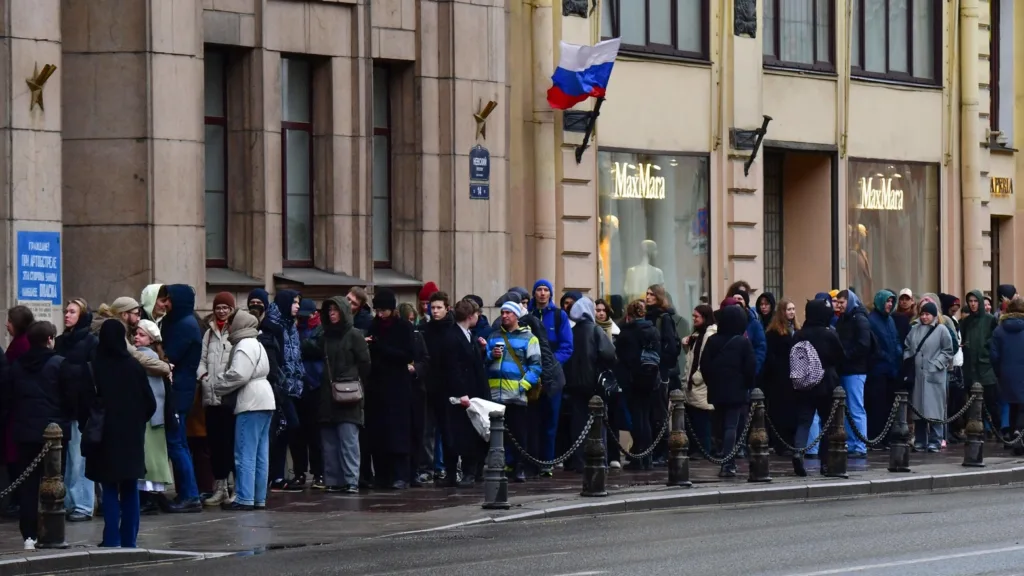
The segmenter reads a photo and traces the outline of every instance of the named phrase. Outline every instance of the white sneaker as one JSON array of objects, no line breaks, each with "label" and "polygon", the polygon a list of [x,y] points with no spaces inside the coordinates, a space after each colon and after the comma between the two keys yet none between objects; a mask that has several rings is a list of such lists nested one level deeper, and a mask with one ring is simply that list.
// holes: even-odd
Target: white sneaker
[{"label": "white sneaker", "polygon": [[36,540],[31,538],[27,538],[24,542],[24,550],[35,550],[36,548]]},{"label": "white sneaker", "polygon": [[621,469],[622,467],[621,463],[618,461],[611,461],[609,465],[610,469]]}]

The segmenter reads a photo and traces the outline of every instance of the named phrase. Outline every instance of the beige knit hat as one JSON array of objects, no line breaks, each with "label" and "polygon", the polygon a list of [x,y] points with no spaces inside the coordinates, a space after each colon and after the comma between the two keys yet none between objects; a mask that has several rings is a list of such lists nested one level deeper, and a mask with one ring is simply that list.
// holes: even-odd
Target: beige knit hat
[{"label": "beige knit hat", "polygon": [[162,336],[158,325],[153,321],[142,319],[136,327],[148,334],[152,341],[158,343],[162,342]]},{"label": "beige knit hat", "polygon": [[111,312],[115,314],[120,314],[132,311],[141,307],[138,301],[128,296],[123,296],[114,300],[110,307]]}]

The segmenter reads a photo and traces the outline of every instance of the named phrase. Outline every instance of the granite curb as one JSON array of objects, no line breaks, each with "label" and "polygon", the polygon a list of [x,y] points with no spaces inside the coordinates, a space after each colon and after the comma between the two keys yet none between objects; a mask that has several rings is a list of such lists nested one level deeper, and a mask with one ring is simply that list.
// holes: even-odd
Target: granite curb
[{"label": "granite curb", "polygon": [[514,511],[428,529],[391,534],[392,537],[462,528],[495,523],[564,518],[667,509],[801,501],[869,496],[927,492],[976,487],[1024,484],[1024,466],[994,470],[976,470],[958,473],[918,475],[914,473],[878,479],[852,480],[817,479],[795,484],[753,484],[745,488],[720,490],[696,488],[684,488],[652,494],[637,494],[613,496],[540,509]]},{"label": "granite curb", "polygon": [[223,553],[202,553],[181,551],[161,550],[109,548],[94,548],[96,549],[56,550],[41,550],[34,552],[26,552],[18,557],[0,558],[0,576],[23,576],[39,574],[48,574],[128,566],[210,559],[230,555]]}]

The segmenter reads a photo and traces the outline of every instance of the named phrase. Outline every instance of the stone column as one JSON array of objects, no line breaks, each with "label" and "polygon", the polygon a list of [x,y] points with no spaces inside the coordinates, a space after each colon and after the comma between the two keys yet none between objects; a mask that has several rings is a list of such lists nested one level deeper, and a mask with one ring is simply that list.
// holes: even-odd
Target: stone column
[{"label": "stone column", "polygon": [[203,66],[202,5],[198,0],[107,2],[87,0],[60,0],[67,87],[63,101],[63,142],[66,284],[94,303],[104,302],[125,294],[135,296],[150,282],[187,283],[195,287],[199,303],[205,300],[203,170]]},{"label": "stone column", "polygon": [[[42,295],[26,298],[31,291],[19,294],[19,271],[23,263],[19,257],[18,237],[20,232],[39,232],[60,233],[62,212],[61,191],[62,168],[61,159],[61,97],[64,72],[61,51],[60,0],[1,0],[0,5],[0,62],[2,89],[0,93],[0,195],[0,236],[6,244],[0,276],[7,289],[0,304],[5,309],[19,303],[29,305],[38,319],[59,322],[61,299],[67,298],[59,291],[60,281],[55,282],[58,290],[51,300]],[[57,67],[39,92],[33,92],[25,80],[37,77],[47,64]],[[60,249],[52,246],[51,254],[60,255]]]}]

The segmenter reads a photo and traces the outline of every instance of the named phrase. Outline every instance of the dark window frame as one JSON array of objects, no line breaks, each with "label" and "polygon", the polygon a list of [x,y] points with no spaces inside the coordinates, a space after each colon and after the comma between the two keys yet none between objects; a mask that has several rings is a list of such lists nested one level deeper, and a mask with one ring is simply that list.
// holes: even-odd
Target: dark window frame
[{"label": "dark window frame", "polygon": [[1000,48],[1001,36],[1001,11],[1000,0],[990,0],[990,43],[989,47],[990,57],[990,79],[989,84],[990,98],[989,123],[992,131],[999,131],[1000,81],[1000,74],[1001,52]]},{"label": "dark window frame", "polygon": [[[209,116],[204,114],[204,130],[207,125],[221,126],[224,130],[223,153],[224,180],[223,185],[224,194],[223,227],[223,247],[224,258],[205,258],[205,268],[227,268],[229,214],[228,209],[229,158],[228,151],[228,91],[227,78],[230,61],[228,52],[223,50],[213,50],[207,49],[205,53],[218,53],[223,60],[221,79],[222,95],[223,100],[222,105],[223,116]],[[205,198],[206,192],[204,183],[204,213],[205,211]],[[204,250],[205,248],[205,233],[204,235]]]},{"label": "dark window frame", "polygon": [[[784,177],[785,153],[774,150],[765,150],[764,162],[765,183],[763,187],[763,238],[764,292],[772,292],[780,301],[783,297],[785,280],[784,273],[785,231],[783,190],[784,186]],[[773,176],[777,178],[778,186],[773,185],[768,181]],[[777,282],[770,282],[769,278],[776,276]],[[777,242],[770,241],[777,238]]]},{"label": "dark window frame", "polygon": [[828,22],[828,52],[829,62],[817,61],[818,49],[817,20],[818,16],[818,4],[817,0],[812,0],[812,51],[815,61],[811,64],[780,59],[781,49],[781,4],[786,0],[764,0],[765,3],[771,2],[774,8],[773,35],[774,42],[772,55],[763,55],[763,66],[771,68],[796,69],[827,73],[835,73],[836,15],[835,0],[828,0],[827,5],[829,13]]},{"label": "dark window frame", "polygon": [[[710,62],[710,0],[701,0],[701,52],[696,52],[677,49],[678,41],[678,0],[671,0],[671,27],[672,45],[650,44],[650,0],[638,0],[644,3],[646,20],[645,25],[645,45],[628,44],[623,42],[620,48],[621,52],[635,55],[656,56],[662,56],[706,62]],[[624,0],[603,0],[609,3],[611,18],[610,22],[612,37],[621,37],[620,30],[620,3]]]},{"label": "dark window frame", "polygon": [[[281,60],[305,61],[310,67],[309,87],[308,91],[309,99],[310,121],[306,122],[287,121],[283,120],[286,103],[281,101],[281,160],[282,174],[281,178],[282,254],[282,267],[295,268],[307,268],[312,267],[315,259],[315,221],[314,217],[315,191],[314,138],[313,121],[312,117],[314,110],[313,70],[315,63],[305,58],[282,55]],[[309,237],[308,241],[310,258],[306,260],[292,260],[288,258],[288,169],[287,136],[290,131],[305,132],[309,135],[308,161],[309,165],[309,207],[308,211]],[[282,77],[281,82],[287,82],[287,79]]]},{"label": "dark window frame", "polygon": [[865,61],[866,30],[865,21],[865,8],[866,0],[860,0],[857,5],[858,10],[852,17],[857,19],[858,24],[859,54],[857,60],[861,65],[851,63],[851,76],[858,79],[881,80],[924,86],[939,87],[943,86],[943,33],[944,3],[940,0],[932,0],[933,15],[932,46],[932,79],[922,78],[913,76],[914,44],[913,40],[914,18],[914,0],[907,0],[907,60],[911,73],[895,72],[889,71],[890,65],[890,24],[889,12],[892,0],[885,0],[885,67],[887,71],[883,73],[868,71],[863,68]]},{"label": "dark window frame", "polygon": [[[387,144],[387,229],[388,259],[379,261],[374,258],[373,265],[375,269],[391,269],[393,260],[393,244],[391,220],[392,216],[393,186],[392,169],[392,111],[391,100],[392,92],[391,87],[392,83],[391,70],[382,66],[374,66],[373,71],[383,70],[387,76],[386,97],[387,106],[386,117],[387,128],[373,126],[373,136],[384,136]],[[371,210],[373,202],[372,181],[371,176]],[[374,224],[371,216],[371,226]]]}]

